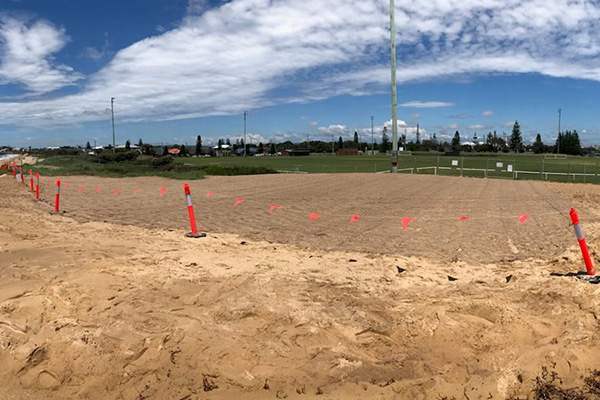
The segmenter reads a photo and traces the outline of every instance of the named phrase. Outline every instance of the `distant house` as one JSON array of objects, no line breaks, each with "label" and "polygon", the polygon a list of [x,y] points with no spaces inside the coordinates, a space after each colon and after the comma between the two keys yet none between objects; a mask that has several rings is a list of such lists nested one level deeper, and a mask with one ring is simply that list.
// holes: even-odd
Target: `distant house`
[{"label": "distant house", "polygon": [[231,156],[231,145],[223,144],[220,146],[214,146],[213,149],[215,156],[220,157],[227,157]]},{"label": "distant house", "polygon": [[358,155],[359,153],[358,149],[354,148],[344,148],[340,149],[335,153],[339,156]]},{"label": "distant house", "polygon": [[280,154],[283,156],[309,156],[310,154],[310,150],[300,149],[293,150],[287,149],[289,150],[285,150]]}]

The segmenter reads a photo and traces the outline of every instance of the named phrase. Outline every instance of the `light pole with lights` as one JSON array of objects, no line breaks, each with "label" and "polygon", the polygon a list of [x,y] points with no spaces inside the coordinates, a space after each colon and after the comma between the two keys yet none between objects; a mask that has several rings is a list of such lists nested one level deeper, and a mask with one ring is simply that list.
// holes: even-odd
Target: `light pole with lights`
[{"label": "light pole with lights", "polygon": [[246,157],[246,151],[247,147],[246,138],[246,125],[247,115],[247,111],[243,111],[244,121],[244,157]]},{"label": "light pole with lights", "polygon": [[114,118],[114,102],[115,98],[113,97],[111,97],[111,108],[112,126],[113,144],[113,154],[115,153],[116,149],[115,135]]}]

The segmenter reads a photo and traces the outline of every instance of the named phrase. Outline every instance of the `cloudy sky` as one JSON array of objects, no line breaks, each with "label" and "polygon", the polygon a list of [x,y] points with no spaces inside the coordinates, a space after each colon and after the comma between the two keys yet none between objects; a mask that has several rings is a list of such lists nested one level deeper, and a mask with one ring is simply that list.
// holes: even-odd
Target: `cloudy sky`
[{"label": "cloudy sky", "polygon": [[[370,142],[372,115],[376,139],[391,119],[389,56],[389,0],[0,0],[0,145],[36,146],[111,143],[110,100],[114,96],[117,142],[142,140],[154,143],[194,143],[196,135],[202,135],[205,143],[227,137],[234,139],[243,134],[243,111],[248,110],[247,129],[253,141],[323,139],[340,136],[351,137],[355,130]],[[555,141],[559,107],[562,111],[562,129],[578,129],[585,144],[600,144],[600,116],[597,111],[600,89],[600,2],[575,0],[396,0],[396,22],[398,53],[398,95],[400,127],[411,139],[417,123],[426,136],[434,133],[443,138],[459,130],[465,139],[492,131],[509,133],[515,120],[520,122],[527,141],[540,132],[545,143]]]}]

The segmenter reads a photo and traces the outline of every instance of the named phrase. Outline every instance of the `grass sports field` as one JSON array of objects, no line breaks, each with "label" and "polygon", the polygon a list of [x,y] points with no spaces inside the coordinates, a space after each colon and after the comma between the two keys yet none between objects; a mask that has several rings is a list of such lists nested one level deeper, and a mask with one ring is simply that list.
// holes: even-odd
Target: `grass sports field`
[{"label": "grass sports field", "polygon": [[[600,183],[598,159],[586,157],[571,157],[564,159],[547,158],[542,155],[524,155],[503,154],[495,156],[480,155],[456,156],[432,155],[409,155],[399,156],[398,167],[400,173],[409,173],[498,178],[545,180],[563,182]],[[240,166],[259,166],[273,169],[281,172],[312,173],[386,172],[390,170],[390,157],[382,155],[372,156],[324,156],[288,157],[244,157],[183,158],[175,159],[180,163],[198,165]]]}]

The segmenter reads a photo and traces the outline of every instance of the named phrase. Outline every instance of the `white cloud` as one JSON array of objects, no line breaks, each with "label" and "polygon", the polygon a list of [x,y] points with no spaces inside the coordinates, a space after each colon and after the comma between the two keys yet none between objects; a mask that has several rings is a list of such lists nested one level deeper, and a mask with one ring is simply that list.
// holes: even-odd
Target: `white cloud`
[{"label": "white cloud", "polygon": [[71,67],[53,62],[52,55],[58,52],[65,46],[69,39],[63,28],[58,28],[43,19],[33,23],[27,20],[19,19],[0,14],[0,85],[12,83],[23,85],[31,94],[41,94],[55,90],[65,86],[72,85],[83,76],[73,72]]},{"label": "white cloud", "polygon": [[482,116],[486,117],[493,116],[494,114],[494,112],[490,110],[486,110],[482,112]]},{"label": "white cloud", "polygon": [[515,121],[509,121],[504,123],[504,127],[507,127],[512,128],[514,125]]},{"label": "white cloud", "polygon": [[415,114],[411,114],[411,118],[415,120],[420,118],[422,116],[418,113],[413,113]]},{"label": "white cloud", "polygon": [[490,125],[478,124],[473,124],[466,127],[470,130],[486,130],[491,129],[494,127]]},{"label": "white cloud", "polygon": [[[230,114],[272,105],[321,99],[343,94],[360,95],[387,91],[389,86],[387,0],[360,1],[336,0],[323,7],[323,0],[233,0],[211,8],[207,0],[190,0],[188,14],[178,26],[157,36],[145,39],[117,52],[111,62],[84,81],[78,93],[53,98],[0,101],[0,123],[46,127],[107,119],[106,108],[112,96],[117,98],[117,117],[120,122],[156,121]],[[407,29],[398,30],[400,48],[408,50],[399,54],[398,83],[414,82],[491,73],[539,73],[554,77],[571,77],[600,81],[600,23],[600,4],[592,1],[549,0],[417,0],[412,2],[397,2],[397,25]],[[52,58],[69,42],[65,31],[45,21],[30,23],[2,17],[0,31],[1,45],[0,84],[17,83],[33,94],[45,93],[76,83],[81,76]],[[401,107],[448,107],[454,104],[437,101],[404,103]]]},{"label": "white cloud", "polygon": [[335,125],[330,125],[327,127],[319,127],[318,130],[320,134],[326,136],[330,136],[332,135],[345,137],[349,135],[349,130],[346,125],[337,124]]},{"label": "white cloud", "polygon": [[430,108],[449,107],[454,105],[454,103],[445,102],[437,101],[430,101],[426,102],[418,101],[411,101],[404,103],[400,104],[400,107],[415,108]]}]

